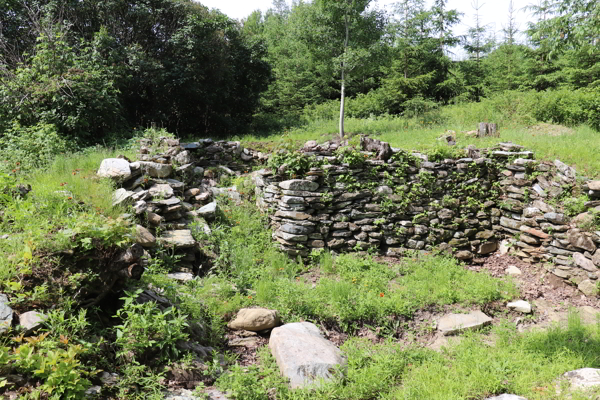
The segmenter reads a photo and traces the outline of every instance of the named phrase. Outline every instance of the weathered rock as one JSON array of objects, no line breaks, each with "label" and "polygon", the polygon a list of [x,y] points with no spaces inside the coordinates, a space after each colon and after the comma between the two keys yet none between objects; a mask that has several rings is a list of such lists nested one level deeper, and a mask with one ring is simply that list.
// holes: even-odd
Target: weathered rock
[{"label": "weathered rock", "polygon": [[160,238],[161,242],[162,242],[169,246],[173,246],[177,248],[186,248],[193,247],[196,243],[194,239],[190,230],[175,230],[164,232]]},{"label": "weathered rock", "polygon": [[578,284],[578,289],[587,296],[597,296],[598,294],[598,288],[595,282],[589,279],[587,279]]},{"label": "weathered rock", "polygon": [[287,218],[295,220],[306,220],[312,217],[311,216],[311,215],[306,213],[294,211],[282,211],[280,210],[275,213],[275,217]]},{"label": "weathered rock", "polygon": [[568,178],[573,179],[576,177],[576,170],[572,167],[569,166],[565,164],[559,160],[555,160],[554,163],[555,167],[564,175]]},{"label": "weathered rock", "polygon": [[152,197],[157,197],[168,198],[172,196],[173,196],[174,192],[172,187],[168,184],[156,184],[149,188],[149,192]]},{"label": "weathered rock", "polygon": [[281,232],[285,232],[298,235],[308,234],[313,232],[315,228],[308,226],[302,226],[289,223],[287,224],[281,225],[279,229]]},{"label": "weathered rock", "polygon": [[544,213],[544,219],[545,219],[550,222],[557,225],[562,225],[566,224],[567,220],[566,216],[563,214],[554,212]]},{"label": "weathered rock", "polygon": [[19,316],[19,324],[24,330],[26,334],[30,334],[35,332],[42,324],[47,317],[40,313],[36,311],[29,311],[24,313]]},{"label": "weathered rock", "polygon": [[456,258],[460,260],[469,260],[473,258],[473,253],[469,251],[465,250],[461,251],[458,251],[455,255]]},{"label": "weathered rock", "polygon": [[576,265],[585,270],[591,272],[598,272],[598,268],[595,266],[593,262],[580,253],[574,253],[573,255],[573,259]]},{"label": "weathered rock", "polygon": [[520,229],[520,231],[539,238],[543,240],[548,239],[552,236],[547,234],[540,230],[535,229],[524,225],[522,225],[519,229]]},{"label": "weathered rock", "polygon": [[193,231],[206,234],[207,235],[211,235],[212,231],[210,227],[204,218],[200,217],[195,217],[194,216],[192,225],[190,227]]},{"label": "weathered rock", "polygon": [[500,221],[500,225],[504,227],[516,230],[519,230],[523,223],[520,221],[515,220],[504,217],[501,217]]},{"label": "weathered rock", "polygon": [[132,174],[128,160],[117,158],[110,158],[102,160],[100,167],[97,172],[97,175],[101,177],[107,177],[115,180],[119,182],[122,182],[130,178]]},{"label": "weathered rock", "polygon": [[198,216],[202,217],[208,220],[214,219],[218,208],[216,200],[212,202],[207,204],[196,211]]},{"label": "weathered rock", "polygon": [[272,331],[269,343],[269,347],[275,358],[281,373],[290,380],[290,386],[294,388],[303,387],[308,385],[319,384],[319,379],[329,380],[332,376],[331,372],[335,366],[344,366],[346,361],[341,352],[334,344],[323,338],[319,330],[314,324],[306,322],[300,322],[285,325]]},{"label": "weathered rock", "polygon": [[146,248],[151,248],[156,246],[156,239],[154,235],[150,231],[144,227],[138,224],[136,227],[136,242]]},{"label": "weathered rock", "polygon": [[478,254],[483,255],[491,253],[497,250],[498,246],[498,242],[488,242],[480,245],[478,250]]},{"label": "weathered rock", "polygon": [[591,181],[587,182],[587,187],[588,185],[589,190],[596,191],[600,191],[600,180],[594,180],[596,181]]},{"label": "weathered rock", "polygon": [[313,191],[318,190],[319,184],[315,182],[306,180],[290,180],[284,181],[279,183],[278,185],[281,189],[299,191]]},{"label": "weathered rock", "polygon": [[112,198],[113,202],[112,205],[115,206],[127,204],[133,202],[132,197],[135,193],[131,191],[129,191],[123,188],[118,188],[113,194]]},{"label": "weathered rock", "polygon": [[568,239],[571,244],[575,247],[583,249],[588,251],[592,253],[596,250],[596,246],[591,238],[584,233],[576,230],[571,230],[568,234]]},{"label": "weathered rock", "polygon": [[188,164],[191,162],[191,156],[189,151],[185,150],[175,155],[174,159],[179,165],[183,165]]},{"label": "weathered rock", "polygon": [[522,274],[521,270],[517,267],[513,265],[511,265],[507,267],[505,271],[509,276],[517,276]]},{"label": "weathered rock", "polygon": [[194,275],[192,273],[182,272],[173,272],[175,273],[171,273],[167,274],[167,277],[171,279],[183,282],[186,282],[194,279]]},{"label": "weathered rock", "polygon": [[532,309],[531,304],[528,302],[523,300],[519,300],[517,301],[508,303],[507,306],[509,309],[513,309],[520,312],[527,314],[531,313]]},{"label": "weathered rock", "polygon": [[173,169],[170,164],[162,164],[154,162],[140,161],[140,169],[146,174],[152,177],[159,178],[167,178],[172,173]]},{"label": "weathered rock", "polygon": [[238,330],[244,330],[256,332],[276,327],[280,323],[278,313],[276,310],[272,310],[261,308],[245,308],[239,310],[234,320],[229,322],[227,326],[231,329]]},{"label": "weathered rock", "polygon": [[148,212],[147,214],[147,218],[149,223],[154,226],[157,226],[161,224],[161,223],[164,219],[164,217],[152,212]]},{"label": "weathered rock", "polygon": [[600,386],[600,369],[588,368],[584,368],[567,372],[563,376],[570,384],[569,391],[579,390],[584,390],[594,388]]},{"label": "weathered rock", "polygon": [[138,215],[144,213],[147,209],[147,204],[145,201],[141,200],[138,201],[133,204],[134,213],[135,211],[136,215]]},{"label": "weathered rock", "polygon": [[278,237],[290,242],[305,242],[309,239],[307,235],[297,235],[284,232],[280,231],[277,231],[276,233]]},{"label": "weathered rock", "polygon": [[11,327],[14,313],[12,309],[8,305],[8,299],[6,295],[0,293],[0,334],[6,331]]},{"label": "weathered rock", "polygon": [[474,311],[468,314],[449,314],[442,317],[438,322],[437,328],[445,335],[450,335],[469,330],[475,330],[491,324],[492,319],[480,311]]},{"label": "weathered rock", "polygon": [[488,398],[484,400],[527,400],[526,398],[512,394],[504,394],[497,396]]}]

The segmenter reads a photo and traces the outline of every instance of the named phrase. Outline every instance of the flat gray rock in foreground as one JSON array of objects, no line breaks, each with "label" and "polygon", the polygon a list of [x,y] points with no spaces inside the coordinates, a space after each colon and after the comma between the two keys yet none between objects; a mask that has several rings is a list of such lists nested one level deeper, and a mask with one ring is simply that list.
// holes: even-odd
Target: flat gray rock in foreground
[{"label": "flat gray rock in foreground", "polygon": [[474,311],[468,314],[449,314],[442,317],[438,323],[438,330],[442,332],[445,335],[450,335],[469,330],[475,330],[485,326],[491,324],[492,319],[480,311]]},{"label": "flat gray rock in foreground", "polygon": [[570,390],[586,389],[591,388],[600,387],[600,369],[588,368],[581,369],[570,371],[565,373],[564,376],[570,384]]},{"label": "flat gray rock in foreground", "polygon": [[527,400],[526,398],[512,394],[503,394],[501,395],[485,399],[488,400]]},{"label": "flat gray rock in foreground", "polygon": [[302,387],[319,383],[320,378],[331,379],[333,368],[338,365],[345,366],[346,360],[339,349],[331,342],[323,338],[318,328],[314,324],[305,322],[287,324],[272,330],[269,347],[283,376],[289,379],[291,388]]}]

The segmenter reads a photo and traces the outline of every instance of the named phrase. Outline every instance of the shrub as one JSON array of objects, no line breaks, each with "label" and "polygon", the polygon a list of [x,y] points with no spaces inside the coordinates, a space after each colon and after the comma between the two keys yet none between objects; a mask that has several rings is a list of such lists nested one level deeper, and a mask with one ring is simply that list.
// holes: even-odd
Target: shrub
[{"label": "shrub", "polygon": [[40,123],[30,126],[22,126],[17,122],[13,122],[0,138],[0,159],[2,163],[0,168],[6,172],[14,170],[30,170],[50,164],[56,156],[67,151],[69,148],[67,141],[59,135],[58,130],[54,124]]},{"label": "shrub", "polygon": [[183,330],[189,325],[185,322],[188,317],[181,314],[178,309],[170,308],[161,311],[155,302],[149,302],[141,304],[135,302],[141,290],[131,293],[127,293],[127,297],[121,299],[126,300],[124,305],[117,313],[117,317],[123,318],[123,323],[115,327],[117,337],[115,342],[120,349],[117,353],[117,356],[129,361],[135,360],[142,361],[149,361],[158,355],[158,361],[164,361],[171,355],[177,357],[179,353],[176,347],[177,341],[187,339],[188,335]]}]

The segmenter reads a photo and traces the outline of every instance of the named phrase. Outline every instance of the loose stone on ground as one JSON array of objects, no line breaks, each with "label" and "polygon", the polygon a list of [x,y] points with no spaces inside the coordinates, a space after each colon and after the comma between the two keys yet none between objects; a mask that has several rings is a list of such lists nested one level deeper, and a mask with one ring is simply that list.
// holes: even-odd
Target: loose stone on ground
[{"label": "loose stone on ground", "polygon": [[332,370],[337,367],[346,365],[346,360],[339,349],[331,342],[323,338],[319,330],[314,324],[305,322],[287,324],[273,330],[270,338],[269,347],[275,358],[281,373],[290,380],[290,388],[296,388],[319,384],[320,379],[329,380],[332,376]]},{"label": "loose stone on ground", "polygon": [[270,310],[262,308],[243,308],[245,309],[240,309],[235,319],[228,323],[228,328],[236,330],[244,330],[257,332],[273,328],[279,324],[279,318],[277,310]]},{"label": "loose stone on ground", "polygon": [[492,319],[480,311],[473,311],[468,314],[449,314],[444,316],[438,321],[437,328],[445,335],[451,335],[466,331],[467,330],[475,330],[491,324]]}]

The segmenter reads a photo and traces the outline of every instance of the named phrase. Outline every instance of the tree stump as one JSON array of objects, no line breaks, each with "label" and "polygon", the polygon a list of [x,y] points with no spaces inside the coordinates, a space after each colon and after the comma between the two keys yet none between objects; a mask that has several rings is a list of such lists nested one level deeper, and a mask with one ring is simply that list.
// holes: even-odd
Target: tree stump
[{"label": "tree stump", "polygon": [[478,126],[477,132],[477,136],[478,138],[488,136],[499,137],[499,135],[496,123],[490,123],[480,122]]}]

